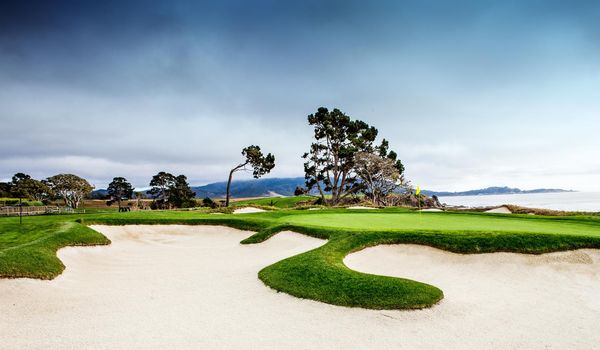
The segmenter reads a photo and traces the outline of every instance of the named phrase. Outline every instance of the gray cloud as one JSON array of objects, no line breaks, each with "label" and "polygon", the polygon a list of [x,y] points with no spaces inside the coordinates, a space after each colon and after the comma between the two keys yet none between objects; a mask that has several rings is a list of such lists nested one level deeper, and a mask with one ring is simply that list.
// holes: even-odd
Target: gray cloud
[{"label": "gray cloud", "polygon": [[271,176],[302,175],[301,155],[310,142],[311,132],[304,118],[319,106],[335,106],[378,127],[406,163],[408,175],[415,182],[434,189],[464,189],[480,185],[545,186],[600,190],[598,150],[600,145],[595,132],[600,126],[597,92],[600,85],[598,3],[589,1],[562,2],[558,1],[396,1],[369,3],[354,1],[308,1],[295,3],[274,1],[174,2],[81,2],[72,1],[44,2],[23,1],[0,5],[0,119],[2,125],[0,178],[22,170],[42,178],[63,171],[80,172],[102,187],[114,176],[126,176],[142,187],[157,170],[184,173],[196,183],[223,179],[229,166],[236,162],[242,147],[255,143],[276,154],[279,165]]}]

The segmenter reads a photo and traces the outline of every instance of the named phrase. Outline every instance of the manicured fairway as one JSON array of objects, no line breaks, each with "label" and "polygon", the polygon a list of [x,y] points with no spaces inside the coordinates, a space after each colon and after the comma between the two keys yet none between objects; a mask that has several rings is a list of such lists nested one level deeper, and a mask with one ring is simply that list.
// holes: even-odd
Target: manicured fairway
[{"label": "manicured fairway", "polygon": [[429,307],[443,298],[443,292],[434,286],[411,280],[366,274],[351,270],[344,265],[343,260],[347,254],[371,246],[382,244],[421,244],[459,253],[514,252],[537,254],[554,251],[584,248],[600,248],[600,218],[579,216],[557,217],[482,214],[478,213],[419,213],[404,209],[393,209],[363,211],[342,209],[306,210],[278,210],[270,212],[235,215],[229,214],[213,215],[204,211],[142,211],[138,212],[28,217],[22,227],[16,218],[0,218],[0,277],[19,277],[52,278],[61,273],[63,266],[56,256],[56,250],[67,245],[89,245],[110,243],[105,237],[85,226],[91,224],[121,225],[142,224],[222,225],[257,232],[241,243],[252,244],[263,242],[279,232],[289,230],[328,240],[326,244],[316,249],[282,260],[259,271],[258,276],[267,286],[292,295],[337,305],[378,309],[405,309]]}]

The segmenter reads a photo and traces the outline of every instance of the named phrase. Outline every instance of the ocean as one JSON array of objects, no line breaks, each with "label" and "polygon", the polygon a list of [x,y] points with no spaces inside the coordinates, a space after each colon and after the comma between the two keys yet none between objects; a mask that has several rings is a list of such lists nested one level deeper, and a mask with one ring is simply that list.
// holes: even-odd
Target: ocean
[{"label": "ocean", "polygon": [[469,207],[492,206],[506,204],[510,204],[527,207],[571,211],[583,211],[600,212],[600,192],[563,192],[561,193],[514,194],[506,195],[488,195],[466,196],[455,196],[439,197],[440,201],[449,205],[460,205]]}]

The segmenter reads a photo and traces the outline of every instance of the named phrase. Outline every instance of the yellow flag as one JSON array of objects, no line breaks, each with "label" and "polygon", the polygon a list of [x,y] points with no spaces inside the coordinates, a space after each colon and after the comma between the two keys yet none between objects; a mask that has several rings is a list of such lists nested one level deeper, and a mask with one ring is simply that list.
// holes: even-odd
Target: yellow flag
[{"label": "yellow flag", "polygon": [[419,196],[421,192],[420,186],[417,186],[416,191],[416,195]]}]

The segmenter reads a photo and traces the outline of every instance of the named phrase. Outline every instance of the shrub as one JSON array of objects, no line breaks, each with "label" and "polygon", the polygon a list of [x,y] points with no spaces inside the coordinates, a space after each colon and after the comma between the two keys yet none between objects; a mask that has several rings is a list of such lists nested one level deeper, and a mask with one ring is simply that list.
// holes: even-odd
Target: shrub
[{"label": "shrub", "polygon": [[[15,206],[19,204],[19,199],[11,198],[0,198],[0,205],[9,206]],[[22,200],[22,202],[21,202],[23,206],[42,206],[45,204],[44,203],[40,201]]]},{"label": "shrub", "polygon": [[202,206],[204,207],[217,208],[219,205],[214,201],[211,198],[207,197],[202,200]]}]

